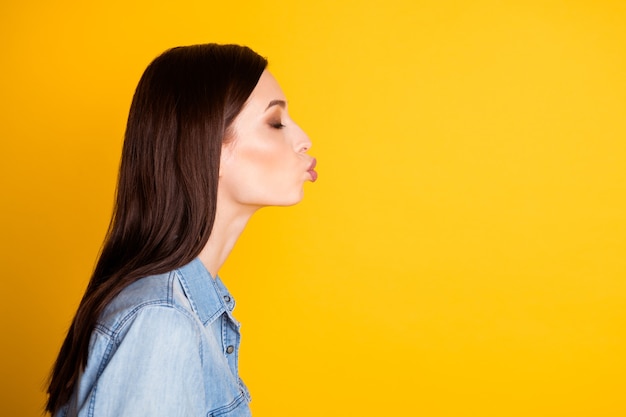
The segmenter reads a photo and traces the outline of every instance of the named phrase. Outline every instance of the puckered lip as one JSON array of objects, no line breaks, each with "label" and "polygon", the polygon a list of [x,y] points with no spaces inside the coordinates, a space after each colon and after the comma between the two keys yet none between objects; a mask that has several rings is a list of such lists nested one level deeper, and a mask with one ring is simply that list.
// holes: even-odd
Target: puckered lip
[{"label": "puckered lip", "polygon": [[312,183],[313,181],[314,183],[317,179],[318,176],[317,172],[313,169],[316,167],[317,161],[314,157],[307,171],[311,176]]}]

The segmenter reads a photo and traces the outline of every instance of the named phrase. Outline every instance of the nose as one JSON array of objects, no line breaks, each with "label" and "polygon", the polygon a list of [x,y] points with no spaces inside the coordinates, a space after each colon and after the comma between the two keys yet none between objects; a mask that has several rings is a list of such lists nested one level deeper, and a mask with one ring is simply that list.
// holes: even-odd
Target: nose
[{"label": "nose", "polygon": [[306,133],[298,126],[297,126],[295,138],[294,145],[295,150],[299,153],[306,153],[312,147],[312,143],[310,139]]}]

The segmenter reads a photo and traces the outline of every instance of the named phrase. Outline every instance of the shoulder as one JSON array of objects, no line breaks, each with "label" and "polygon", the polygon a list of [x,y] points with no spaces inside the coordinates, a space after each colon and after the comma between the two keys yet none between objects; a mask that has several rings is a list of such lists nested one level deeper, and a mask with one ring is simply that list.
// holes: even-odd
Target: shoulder
[{"label": "shoulder", "polygon": [[159,316],[154,312],[161,312],[160,315],[186,316],[193,321],[193,315],[189,303],[182,290],[176,273],[172,271],[167,273],[145,277],[138,280],[124,288],[105,308],[96,325],[96,330],[112,336],[120,333],[139,316]]},{"label": "shoulder", "polygon": [[81,408],[97,409],[97,416],[143,416],[206,415],[205,382],[204,370],[205,352],[201,325],[189,312],[174,304],[164,303],[157,298],[156,302],[144,303],[117,317],[116,326],[110,329],[101,326],[94,335],[87,366],[81,378],[82,394],[79,393],[78,403]]}]

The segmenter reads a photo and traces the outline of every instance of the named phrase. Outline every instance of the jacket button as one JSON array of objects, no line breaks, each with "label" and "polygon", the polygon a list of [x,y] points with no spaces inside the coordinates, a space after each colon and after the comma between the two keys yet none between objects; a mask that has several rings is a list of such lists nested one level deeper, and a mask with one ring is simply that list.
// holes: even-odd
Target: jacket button
[{"label": "jacket button", "polygon": [[234,349],[234,346],[230,345],[226,348],[226,353],[229,354],[233,353]]},{"label": "jacket button", "polygon": [[229,303],[231,301],[231,297],[227,295],[223,297],[226,303]]}]

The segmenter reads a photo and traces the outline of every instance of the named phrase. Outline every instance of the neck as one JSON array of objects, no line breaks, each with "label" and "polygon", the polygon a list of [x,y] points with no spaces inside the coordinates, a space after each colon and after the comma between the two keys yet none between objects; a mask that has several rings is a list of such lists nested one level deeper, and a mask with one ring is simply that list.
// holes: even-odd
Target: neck
[{"label": "neck", "polygon": [[218,191],[218,198],[216,210],[216,215],[209,239],[204,247],[198,256],[201,261],[212,277],[216,277],[221,267],[226,260],[253,213],[257,208],[243,207],[233,204],[229,204],[228,200],[221,199]]}]

